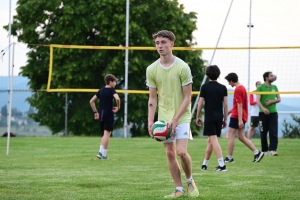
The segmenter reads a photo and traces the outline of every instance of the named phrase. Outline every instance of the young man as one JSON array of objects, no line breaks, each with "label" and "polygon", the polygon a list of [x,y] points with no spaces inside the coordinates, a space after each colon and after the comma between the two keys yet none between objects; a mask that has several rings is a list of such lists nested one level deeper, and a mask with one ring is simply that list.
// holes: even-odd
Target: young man
[{"label": "young man", "polygon": [[[266,154],[270,151],[270,156],[277,156],[278,136],[278,115],[277,111],[276,104],[280,102],[281,98],[279,94],[257,94],[257,103],[260,108],[259,111],[259,121],[261,136],[261,143],[262,151]],[[272,72],[265,72],[263,75],[264,80],[264,84],[262,84],[257,88],[257,92],[278,92],[277,86],[272,84],[274,77]],[[268,144],[267,135],[269,131],[270,144],[268,148]]]},{"label": "young man", "polygon": [[192,161],[190,156],[187,151],[188,140],[193,138],[192,137],[190,129],[191,113],[191,104],[192,76],[189,66],[183,61],[173,55],[172,50],[175,40],[175,36],[171,31],[163,30],[152,35],[155,42],[157,51],[161,57],[149,66],[148,67],[146,73],[147,78],[146,83],[149,88],[148,115],[148,125],[149,135],[152,136],[151,129],[154,122],[154,117],[157,105],[158,103],[158,120],[163,120],[169,123],[172,129],[171,137],[163,143],[165,148],[167,159],[168,167],[176,188],[172,194],[165,196],[165,198],[177,198],[185,196],[185,192],[182,185],[180,168],[176,157],[176,153],[180,158],[182,167],[185,173],[188,193],[188,196],[193,197],[197,197],[199,192],[192,177]]},{"label": "young man", "polygon": [[[107,160],[107,151],[110,138],[111,134],[113,130],[114,122],[114,113],[116,113],[120,108],[120,99],[114,88],[115,88],[117,80],[115,76],[111,74],[107,74],[104,79],[106,84],[106,86],[102,88],[91,98],[90,103],[92,109],[94,113],[94,119],[99,120],[100,122],[100,129],[102,133],[103,131],[103,136],[100,144],[100,148],[98,153],[96,157],[103,160]],[[100,98],[99,108],[98,111],[95,105],[95,101]],[[117,106],[115,108],[113,105],[113,99],[117,100],[116,101]]]},{"label": "young man", "polygon": [[[251,114],[251,118],[250,127],[248,131],[248,139],[251,140],[253,136],[255,128],[258,126],[259,118],[259,106],[257,104],[257,99],[256,94],[250,94],[250,106],[251,106],[250,110]],[[261,84],[260,80],[255,83],[256,88]],[[254,92],[257,90],[252,91]]]},{"label": "young man", "polygon": [[258,162],[263,158],[264,154],[264,153],[259,151],[250,140],[245,137],[244,132],[244,126],[248,119],[248,110],[247,93],[245,87],[238,82],[238,77],[236,73],[229,73],[225,78],[232,87],[236,87],[234,93],[233,104],[233,108],[227,113],[231,114],[231,116],[229,125],[228,140],[228,155],[225,159],[225,162],[234,162],[233,155],[235,135],[237,132],[239,140],[247,146],[250,150],[254,152],[254,158],[253,162]]},{"label": "young man", "polygon": [[[219,166],[216,167],[216,171],[227,171],[223,158],[221,148],[218,141],[218,137],[220,137],[221,129],[226,127],[227,117],[228,113],[227,92],[227,88],[223,85],[217,82],[217,78],[218,78],[220,74],[220,70],[217,65],[213,65],[206,68],[206,74],[210,81],[202,86],[201,89],[196,118],[196,123],[198,126],[202,126],[202,122],[200,116],[201,110],[205,101],[205,111],[204,128],[203,135],[208,136],[206,152],[205,153],[205,158],[202,165],[202,170],[207,170],[207,166],[213,150],[214,151],[218,159]],[[224,106],[224,114],[223,111],[223,104]]]}]

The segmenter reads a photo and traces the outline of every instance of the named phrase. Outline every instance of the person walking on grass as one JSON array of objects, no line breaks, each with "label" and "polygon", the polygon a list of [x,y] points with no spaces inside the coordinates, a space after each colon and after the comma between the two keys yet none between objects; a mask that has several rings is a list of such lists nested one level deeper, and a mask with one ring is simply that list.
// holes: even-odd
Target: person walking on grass
[{"label": "person walking on grass", "polygon": [[202,85],[200,93],[200,98],[197,111],[196,118],[196,123],[199,127],[203,125],[200,115],[203,105],[205,109],[204,128],[203,135],[208,136],[206,149],[205,156],[202,166],[202,170],[207,170],[208,163],[213,150],[217,157],[219,165],[216,167],[216,171],[227,171],[224,161],[221,148],[217,137],[220,137],[221,133],[221,129],[226,127],[228,111],[227,88],[223,85],[217,82],[217,80],[220,74],[220,69],[215,65],[211,65],[206,68],[206,76],[210,79],[208,83]]},{"label": "person walking on grass", "polygon": [[[276,104],[280,102],[281,100],[280,94],[257,94],[257,103],[260,108],[259,113],[259,123],[261,135],[261,143],[262,151],[267,155],[269,149],[271,156],[278,156],[277,150],[278,144],[278,115],[277,111]],[[264,84],[262,84],[257,88],[257,92],[278,92],[278,87],[271,83],[275,80],[272,72],[265,72],[263,75],[264,80]],[[270,144],[268,147],[268,139],[267,137],[269,131]]]},{"label": "person walking on grass", "polygon": [[[100,147],[99,151],[97,155],[97,158],[104,160],[108,159],[107,155],[107,151],[111,134],[113,130],[114,124],[114,113],[116,113],[120,108],[120,104],[121,104],[119,96],[114,89],[116,85],[117,79],[114,75],[110,74],[107,74],[104,79],[105,81],[106,86],[102,88],[92,97],[90,101],[90,105],[94,113],[94,118],[95,120],[99,120],[100,124],[100,130],[103,135],[100,145]],[[97,110],[95,103],[96,99],[100,99],[99,107]],[[114,105],[114,98],[115,100],[117,105],[115,108]]]},{"label": "person walking on grass", "polygon": [[[173,193],[164,197],[165,198],[177,198],[185,196],[196,197],[200,195],[192,175],[192,160],[187,151],[188,141],[189,140],[193,139],[190,129],[191,111],[192,74],[189,65],[179,58],[173,55],[172,51],[175,41],[175,36],[172,31],[162,30],[152,35],[155,42],[156,48],[160,58],[146,68],[146,84],[149,88],[148,113],[148,128],[149,134],[152,138],[151,128],[154,123],[154,116],[158,104],[158,120],[162,120],[169,123],[172,129],[170,138],[163,142],[166,154],[168,166],[169,170],[175,186],[176,187]],[[182,168],[185,173],[188,194],[184,191],[182,183],[180,167],[176,157],[176,153],[179,156]]]},{"label": "person walking on grass", "polygon": [[235,87],[233,102],[233,108],[227,113],[231,114],[229,126],[228,137],[228,155],[225,159],[225,162],[234,162],[233,155],[235,136],[237,132],[238,138],[238,139],[250,149],[254,154],[254,158],[253,162],[260,162],[264,155],[264,153],[259,151],[249,139],[245,137],[244,131],[245,123],[247,122],[248,118],[248,106],[247,93],[245,88],[242,84],[238,82],[238,77],[236,73],[229,73],[225,78],[230,86]]},{"label": "person walking on grass", "polygon": [[[251,106],[250,110],[251,116],[250,121],[250,127],[247,135],[249,140],[251,140],[253,136],[255,128],[258,126],[259,120],[259,107],[257,103],[257,98],[256,94],[250,94],[250,106]],[[261,84],[260,80],[255,83],[256,88]],[[252,91],[255,92],[256,92],[256,90]]]}]

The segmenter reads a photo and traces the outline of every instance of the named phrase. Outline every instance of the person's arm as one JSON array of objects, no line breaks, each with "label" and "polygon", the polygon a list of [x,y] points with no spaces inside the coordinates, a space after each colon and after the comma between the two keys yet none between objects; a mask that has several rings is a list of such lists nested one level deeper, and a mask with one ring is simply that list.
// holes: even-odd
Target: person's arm
[{"label": "person's arm", "polygon": [[280,94],[277,94],[276,97],[278,97],[274,100],[269,100],[266,102],[266,106],[267,105],[275,104],[281,102],[281,99]]},{"label": "person's arm", "polygon": [[223,100],[224,108],[223,123],[223,127],[221,128],[225,128],[227,125],[228,110],[228,97],[226,96],[224,96]]},{"label": "person's arm", "polygon": [[154,116],[156,111],[157,103],[157,90],[158,89],[154,88],[149,87],[149,92],[148,109],[148,131],[150,136],[152,137],[152,133],[151,128],[154,122]]},{"label": "person's arm", "polygon": [[204,98],[202,97],[200,97],[200,99],[198,103],[198,105],[196,117],[196,123],[198,126],[202,126],[202,121],[200,117],[200,114],[204,104]]},{"label": "person's arm", "polygon": [[256,94],[250,94],[250,105],[254,105],[258,103],[255,101],[254,100],[254,95]]},{"label": "person's arm", "polygon": [[91,98],[90,103],[90,105],[94,113],[94,119],[99,119],[99,114],[95,104],[96,99],[97,101],[97,96],[95,95]]},{"label": "person's arm", "polygon": [[259,94],[256,95],[257,103],[257,104],[261,109],[264,113],[264,114],[268,115],[266,114],[269,114],[268,108],[267,110],[261,103],[260,98],[261,100],[261,95]]},{"label": "person's arm", "polygon": [[242,105],[243,107],[242,103],[237,103],[238,111],[238,122],[239,128],[241,128],[245,125],[244,124],[242,120],[243,113],[243,109]]},{"label": "person's arm", "polygon": [[172,128],[172,132],[171,136],[174,133],[175,129],[180,118],[186,110],[190,104],[191,102],[191,95],[192,89],[192,85],[190,82],[190,84],[183,86],[182,87],[183,92],[184,96],[184,98],[178,111],[175,116],[170,123],[170,125]]},{"label": "person's arm", "polygon": [[117,107],[113,107],[113,112],[115,113],[120,109],[121,101],[118,94],[116,93],[112,96],[114,97],[116,101]]}]

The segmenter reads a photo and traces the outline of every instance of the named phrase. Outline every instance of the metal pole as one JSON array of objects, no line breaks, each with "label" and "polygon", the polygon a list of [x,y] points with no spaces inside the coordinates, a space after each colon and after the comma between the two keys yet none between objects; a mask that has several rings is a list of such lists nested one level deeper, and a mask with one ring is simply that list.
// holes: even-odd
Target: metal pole
[{"label": "metal pole", "polygon": [[[128,93],[125,93],[124,106],[124,136],[126,139],[127,135],[127,130],[128,126],[127,123],[128,101]],[[127,48],[129,46],[129,0],[126,0],[126,44],[125,44]],[[129,54],[128,49],[126,49],[125,52],[125,85],[124,89],[127,90],[128,88],[128,58]]]},{"label": "metal pole", "polygon": [[7,114],[8,112],[7,121],[7,146],[6,155],[9,155],[10,136],[11,116],[11,109],[12,91],[12,77],[10,75],[10,58],[11,58],[10,54],[11,36],[11,0],[9,2],[9,41],[8,58],[8,76],[10,80],[9,81],[9,89],[10,87],[9,94],[9,98],[7,106]]},{"label": "metal pole", "polygon": [[[252,26],[251,21],[252,5],[252,0],[250,0],[250,7],[249,22],[249,26],[248,24],[249,30],[249,41],[248,58],[248,92],[250,92],[250,71],[251,51],[250,49],[251,45],[251,30]],[[248,115],[248,130],[250,127],[250,123],[251,117],[252,116]],[[248,100],[248,113],[250,113],[250,103]]]},{"label": "metal pole", "polygon": [[65,100],[65,127],[64,136],[67,136],[68,134],[68,93],[66,93]]},{"label": "metal pole", "polygon": [[[229,8],[224,22],[220,33],[215,47],[217,48],[221,37],[226,23],[227,19],[229,15],[230,11],[233,1],[234,0],[232,0]],[[197,106],[199,99],[200,94],[198,94],[192,109],[192,113],[191,115],[193,116]],[[213,61],[216,50],[215,48],[213,54],[209,63],[210,66],[212,62]],[[202,82],[199,90],[200,90],[202,85],[206,82],[207,76],[205,75],[203,80]]]}]

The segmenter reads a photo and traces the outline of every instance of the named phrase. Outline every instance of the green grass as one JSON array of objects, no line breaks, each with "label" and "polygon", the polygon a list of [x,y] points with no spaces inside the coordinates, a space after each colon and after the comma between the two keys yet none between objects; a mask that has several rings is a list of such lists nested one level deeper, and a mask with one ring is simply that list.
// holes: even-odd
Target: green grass
[{"label": "green grass", "polygon": [[[39,199],[134,199],[162,199],[164,195],[171,193],[174,186],[167,167],[164,149],[161,143],[149,138],[139,138],[133,139],[111,138],[108,154],[111,160],[103,161],[96,159],[96,154],[99,148],[100,137],[72,137],[68,138],[60,137],[17,137],[10,140],[10,154],[6,157],[6,138],[0,138],[0,199]],[[253,153],[237,140],[234,154],[235,162],[227,164],[228,172],[215,172],[214,168],[218,165],[214,154],[210,161],[208,171],[201,171],[200,167],[202,163],[206,144],[206,138],[197,138],[189,143],[189,152],[193,160],[193,176],[200,191],[199,199],[254,199],[300,199],[300,164],[299,153],[300,139],[279,139],[278,157],[266,157],[259,163],[252,163]],[[227,139],[219,139],[225,157],[227,153]],[[260,143],[259,139],[253,139],[254,144],[260,149]],[[182,173],[183,182],[185,177]]]}]

